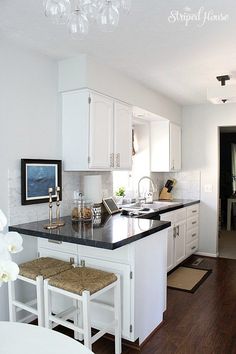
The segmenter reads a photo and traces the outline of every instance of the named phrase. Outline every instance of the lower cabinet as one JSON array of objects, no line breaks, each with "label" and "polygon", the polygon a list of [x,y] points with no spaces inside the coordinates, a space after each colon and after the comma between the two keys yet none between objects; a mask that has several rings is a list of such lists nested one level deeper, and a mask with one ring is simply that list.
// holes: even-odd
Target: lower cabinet
[{"label": "lower cabinet", "polygon": [[[38,246],[39,256],[48,256],[68,261],[74,260],[79,264],[119,274],[121,278],[121,292],[122,338],[126,339],[133,342],[139,338],[140,344],[158,327],[163,320],[163,314],[166,308],[167,270],[166,272],[167,258],[167,232],[170,231],[166,229],[148,236],[132,243],[114,250],[109,250],[86,246],[64,243],[52,243],[45,239],[38,239]],[[109,322],[111,314],[106,308],[113,300],[112,294],[108,292],[101,295],[99,300],[100,304],[105,304],[102,307],[95,303],[92,306],[92,325],[99,328],[99,322]],[[57,295],[52,298],[53,306],[53,311],[60,312],[71,305],[69,299]]]},{"label": "lower cabinet", "polygon": [[[113,262],[84,256],[80,256],[80,261],[85,262],[85,266],[92,267],[114,273],[119,274],[121,278],[121,291],[122,307],[121,311],[122,315],[122,337],[130,338],[132,333],[131,322],[131,301],[130,303],[131,295],[131,269],[130,265]],[[94,324],[99,326],[99,321],[102,317],[102,319],[108,322],[112,320],[112,315],[110,311],[107,311],[100,307],[94,304],[92,310],[92,317],[94,321]],[[114,297],[108,293],[101,295],[99,301],[100,301],[106,304],[111,304],[111,299]],[[111,293],[114,290],[110,290]]]},{"label": "lower cabinet", "polygon": [[194,204],[194,205],[171,212],[168,212],[160,215],[160,219],[164,221],[171,221],[171,227],[168,231],[167,260],[167,272],[168,272],[183,261],[185,259],[198,250],[198,244],[199,230],[198,226],[199,222],[199,204]]},{"label": "lower cabinet", "polygon": [[175,226],[174,239],[174,264],[177,265],[182,262],[185,258],[185,244],[186,226],[186,222],[184,221],[182,221]]}]

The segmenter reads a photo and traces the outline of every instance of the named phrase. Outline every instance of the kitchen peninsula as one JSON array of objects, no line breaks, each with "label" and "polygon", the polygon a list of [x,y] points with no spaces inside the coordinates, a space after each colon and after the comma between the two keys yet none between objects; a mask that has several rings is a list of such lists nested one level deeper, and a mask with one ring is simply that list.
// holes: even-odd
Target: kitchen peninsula
[{"label": "kitchen peninsula", "polygon": [[[10,230],[38,238],[38,251],[40,256],[50,256],[60,259],[73,261],[85,265],[121,274],[122,290],[122,337],[134,342],[139,338],[140,345],[163,320],[163,313],[166,308],[166,285],[167,263],[167,231],[171,224],[167,221],[133,218],[129,218],[118,214],[113,216],[105,215],[99,225],[92,223],[72,223],[69,217],[64,218],[65,226],[55,230],[45,230],[43,227],[47,221],[39,221],[10,227]],[[101,318],[109,320],[111,312],[98,309],[94,304],[93,313],[94,323],[98,324]],[[106,297],[102,301],[109,304],[110,299]],[[56,310],[61,311],[60,304]]]}]

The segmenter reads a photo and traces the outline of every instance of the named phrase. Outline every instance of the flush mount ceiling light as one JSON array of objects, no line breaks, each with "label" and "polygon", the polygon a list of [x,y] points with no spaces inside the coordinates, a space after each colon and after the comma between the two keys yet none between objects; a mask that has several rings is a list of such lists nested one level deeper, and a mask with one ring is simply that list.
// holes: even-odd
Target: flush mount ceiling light
[{"label": "flush mount ceiling light", "polygon": [[226,81],[230,81],[230,76],[228,75],[223,75],[221,76],[216,76],[217,80],[221,83],[221,85],[216,87],[207,89],[207,99],[214,104],[236,103],[236,85],[226,85]]},{"label": "flush mount ceiling light", "polygon": [[70,35],[75,39],[84,39],[88,33],[90,24],[93,23],[97,25],[102,32],[113,32],[119,23],[120,13],[129,14],[131,7],[131,0],[44,0],[44,10],[45,16],[51,19],[54,24],[58,24],[67,25]]}]

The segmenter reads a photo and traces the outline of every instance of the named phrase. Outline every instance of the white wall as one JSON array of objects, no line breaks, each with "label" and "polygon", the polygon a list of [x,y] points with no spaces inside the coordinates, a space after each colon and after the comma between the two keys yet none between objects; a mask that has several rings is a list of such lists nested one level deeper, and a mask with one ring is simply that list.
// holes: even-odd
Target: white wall
[{"label": "white wall", "polygon": [[[209,104],[197,105],[185,107],[183,111],[183,170],[191,171],[192,170],[200,170],[201,174],[201,205],[200,228],[200,251],[214,255],[218,253],[218,212],[219,190],[219,136],[218,127],[223,126],[236,126],[236,104],[217,105]],[[212,185],[212,192],[205,192],[205,185]]]},{"label": "white wall", "polygon": [[[20,167],[20,160],[22,157],[35,158],[61,158],[60,137],[60,125],[57,112],[57,66],[55,62],[45,57],[12,44],[1,39],[0,72],[0,144],[0,208],[9,216],[9,207],[10,209],[8,194],[9,175],[14,171],[19,171]],[[27,243],[23,252],[19,254],[18,261],[23,261],[36,255],[36,239],[27,237]],[[7,303],[7,293],[5,285],[0,288],[0,320],[7,319],[8,308]],[[21,207],[23,212],[27,212],[28,208]]]},{"label": "white wall", "polygon": [[[82,55],[76,58],[68,59],[59,62],[59,91],[65,91],[74,90],[79,88],[86,87],[116,98],[135,106],[137,106],[156,114],[164,117],[176,123],[181,123],[182,108],[170,99],[159,93],[148,88],[131,78],[126,76],[120,72],[111,68],[106,65],[95,60],[91,56]],[[86,77],[84,74],[86,69]]]}]

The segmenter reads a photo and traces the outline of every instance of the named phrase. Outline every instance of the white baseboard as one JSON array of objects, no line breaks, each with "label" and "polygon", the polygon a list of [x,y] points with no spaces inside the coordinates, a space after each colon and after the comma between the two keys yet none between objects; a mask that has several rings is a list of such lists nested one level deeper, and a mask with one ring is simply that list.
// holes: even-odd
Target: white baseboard
[{"label": "white baseboard", "polygon": [[194,254],[197,255],[209,257],[217,258],[219,255],[219,253],[213,254],[215,253],[211,253],[201,252],[199,251]]}]

